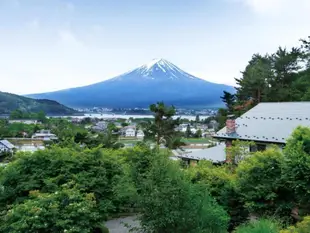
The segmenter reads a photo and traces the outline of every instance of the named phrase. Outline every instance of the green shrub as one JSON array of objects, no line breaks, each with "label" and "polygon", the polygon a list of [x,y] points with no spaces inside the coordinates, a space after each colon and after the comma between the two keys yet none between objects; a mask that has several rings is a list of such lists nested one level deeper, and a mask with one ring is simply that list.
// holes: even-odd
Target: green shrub
[{"label": "green shrub", "polygon": [[236,175],[226,166],[214,166],[211,162],[207,161],[200,161],[197,166],[190,167],[187,171],[193,183],[198,183],[206,185],[208,190],[213,198],[215,198],[218,204],[222,206],[228,213],[230,217],[229,230],[233,229],[237,226],[245,222],[248,216],[248,211],[244,207],[244,203],[241,199],[241,194],[237,192],[236,187]]},{"label": "green shrub", "polygon": [[92,233],[109,233],[109,229],[103,225],[101,225],[99,226],[94,229],[93,229]]},{"label": "green shrub", "polygon": [[21,233],[19,232],[28,233],[36,233],[43,232],[47,233],[60,232],[76,233],[85,232],[91,232],[92,226],[101,221],[101,218],[95,200],[94,194],[82,194],[75,188],[71,188],[71,184],[62,185],[62,189],[53,193],[48,194],[35,191],[30,192],[29,198],[22,203],[14,204],[10,210],[1,218],[0,232]]},{"label": "green shrub", "polygon": [[297,226],[292,226],[287,228],[287,229],[280,231],[280,233],[309,233],[310,231],[310,216],[308,216],[304,218],[303,221],[300,222],[295,225]]},{"label": "green shrub", "polygon": [[265,219],[259,219],[261,220],[252,221],[241,226],[236,229],[235,233],[279,233],[280,228],[278,223],[276,221]]},{"label": "green shrub", "polygon": [[287,186],[282,179],[282,169],[284,161],[284,157],[280,149],[269,149],[263,152],[258,152],[252,155],[241,162],[236,169],[237,177],[237,187],[238,191],[241,195],[247,209],[250,212],[260,216],[289,216],[292,206],[290,206],[291,202],[291,193]]},{"label": "green shrub", "polygon": [[104,215],[120,211],[123,206],[132,202],[135,196],[135,188],[130,176],[128,166],[124,163],[118,151],[97,149],[89,150],[77,151],[71,148],[62,148],[54,147],[51,149],[39,151],[32,154],[21,154],[17,156],[16,160],[7,165],[5,169],[1,172],[0,181],[0,187],[2,186],[3,190],[0,194],[0,211],[12,204],[20,203],[29,198],[28,195],[31,190],[38,190],[47,193],[54,193],[64,184],[72,181],[76,184],[76,188],[84,193],[94,193],[100,213]]},{"label": "green shrub", "polygon": [[207,186],[203,184],[192,184],[184,172],[180,169],[179,164],[169,160],[166,156],[160,155],[156,155],[153,159],[150,170],[147,174],[142,186],[140,203],[141,209],[141,223],[142,227],[146,232],[165,233],[178,233],[182,232],[191,233],[222,233],[227,232],[229,217],[223,208],[217,204],[207,191]]}]

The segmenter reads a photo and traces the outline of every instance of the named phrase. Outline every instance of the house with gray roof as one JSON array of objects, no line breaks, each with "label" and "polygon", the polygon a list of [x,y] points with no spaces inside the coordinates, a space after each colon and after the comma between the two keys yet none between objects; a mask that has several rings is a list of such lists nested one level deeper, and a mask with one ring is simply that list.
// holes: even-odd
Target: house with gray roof
[{"label": "house with gray roof", "polygon": [[7,140],[0,140],[0,156],[1,154],[1,153],[6,152],[13,152],[13,151],[15,147],[14,145]]},{"label": "house with gray roof", "polygon": [[253,141],[257,145],[250,146],[249,150],[252,152],[259,150],[265,150],[270,145],[275,144],[281,147],[285,145],[286,141],[291,135],[294,130],[299,126],[310,127],[310,102],[279,102],[275,103],[260,103],[256,106],[236,119],[234,119],[234,116],[229,116],[226,123],[226,127],[218,131],[213,137],[226,142],[226,147],[230,147],[233,140]]},{"label": "house with gray roof", "polygon": [[99,121],[101,122],[97,122],[95,126],[94,126],[91,128],[95,131],[105,131],[107,129],[108,125],[108,123],[104,121]]},{"label": "house with gray roof", "polygon": [[54,140],[58,140],[57,136],[54,134],[52,134],[50,130],[40,130],[40,131],[34,134],[33,133],[32,139],[41,139],[47,141]]},{"label": "house with gray roof", "polygon": [[209,148],[201,149],[190,151],[180,151],[174,150],[173,153],[174,154],[173,159],[180,159],[184,161],[187,165],[194,164],[202,160],[207,160],[213,163],[214,164],[221,164],[225,162],[226,158],[226,156],[225,143],[219,143],[219,144]]}]

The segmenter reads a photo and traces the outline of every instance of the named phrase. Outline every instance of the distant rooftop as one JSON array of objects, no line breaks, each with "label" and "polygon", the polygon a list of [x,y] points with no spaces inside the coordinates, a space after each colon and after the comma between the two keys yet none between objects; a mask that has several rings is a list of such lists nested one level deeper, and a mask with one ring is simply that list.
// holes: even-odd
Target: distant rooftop
[{"label": "distant rooftop", "polygon": [[226,126],[214,135],[215,138],[248,140],[251,141],[258,141],[274,143],[286,143],[286,141],[290,136],[296,127],[301,126],[310,127],[310,102],[281,102],[277,103],[260,103],[240,117],[236,119],[236,132],[232,134],[226,134]]},{"label": "distant rooftop", "polygon": [[213,147],[204,149],[198,150],[192,152],[181,154],[179,154],[175,153],[175,157],[188,159],[193,160],[199,160],[197,161],[204,160],[208,160],[213,162],[216,163],[224,162],[226,159],[226,152],[225,147],[226,147],[224,143],[222,143]]},{"label": "distant rooftop", "polygon": [[11,149],[15,148],[15,146],[7,140],[0,140],[0,143],[4,145],[6,148]]}]

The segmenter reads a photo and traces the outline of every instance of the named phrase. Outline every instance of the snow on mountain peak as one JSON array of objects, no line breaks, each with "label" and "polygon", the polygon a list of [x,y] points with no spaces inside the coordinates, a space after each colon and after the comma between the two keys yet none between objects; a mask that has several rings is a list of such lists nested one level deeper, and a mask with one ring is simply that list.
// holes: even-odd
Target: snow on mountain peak
[{"label": "snow on mountain peak", "polygon": [[166,79],[173,80],[174,80],[196,79],[197,78],[193,76],[182,70],[175,65],[164,59],[160,58],[158,59],[154,59],[148,63],[142,65],[135,69],[129,71],[115,78],[106,81],[121,81],[125,76],[127,79],[127,74],[128,76],[138,78],[135,80],[141,80],[141,76],[142,77],[146,80],[168,80]]},{"label": "snow on mountain peak", "polygon": [[164,59],[153,59],[152,61],[144,65],[145,66],[149,69],[155,65],[160,63],[164,63]]},{"label": "snow on mountain peak", "polygon": [[143,65],[138,68],[138,70],[144,77],[151,76],[155,73],[153,72],[162,72],[166,74],[170,79],[178,79],[179,77],[179,73],[182,73],[184,76],[184,71],[183,71],[170,62],[164,59],[160,58],[161,59],[154,59],[148,63]]}]

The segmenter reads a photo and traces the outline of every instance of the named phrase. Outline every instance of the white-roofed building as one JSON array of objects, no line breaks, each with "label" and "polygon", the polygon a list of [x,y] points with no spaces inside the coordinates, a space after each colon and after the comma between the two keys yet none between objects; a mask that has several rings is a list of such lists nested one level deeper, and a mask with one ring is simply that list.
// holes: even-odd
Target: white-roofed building
[{"label": "white-roofed building", "polygon": [[206,160],[210,161],[215,164],[225,163],[226,157],[225,145],[226,144],[222,143],[212,147],[204,149],[200,149],[192,151],[172,151],[174,152],[174,156],[173,157],[181,159],[187,163],[188,164],[192,164],[202,160]]},{"label": "white-roofed building", "polygon": [[58,139],[56,135],[51,133],[50,130],[42,130],[36,133],[31,137],[34,139],[41,139],[45,141],[56,140]]},{"label": "white-roofed building", "polygon": [[280,149],[285,145],[287,140],[298,126],[310,127],[310,102],[282,102],[272,103],[260,103],[256,106],[236,119],[234,119],[234,116],[229,116],[225,127],[216,133],[213,137],[226,143],[226,147],[231,147],[234,140],[249,141],[254,141],[256,145],[252,145],[248,148],[250,152],[263,151],[273,144],[278,145]]},{"label": "white-roofed building", "polygon": [[143,130],[138,130],[136,135],[137,139],[144,139],[145,134],[144,134]]},{"label": "white-roofed building", "polygon": [[15,147],[14,145],[7,140],[0,140],[0,153],[7,152],[13,152],[13,151]]}]

